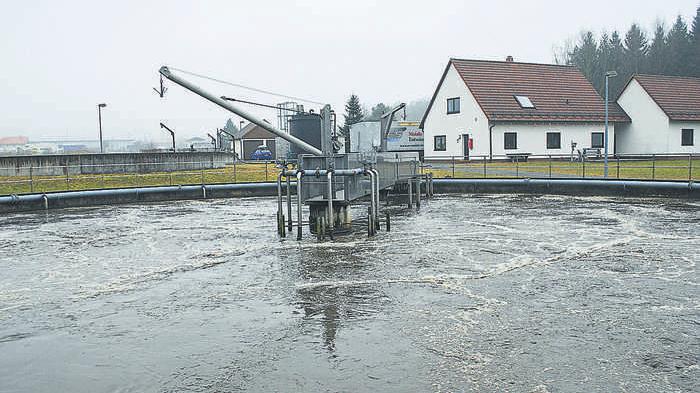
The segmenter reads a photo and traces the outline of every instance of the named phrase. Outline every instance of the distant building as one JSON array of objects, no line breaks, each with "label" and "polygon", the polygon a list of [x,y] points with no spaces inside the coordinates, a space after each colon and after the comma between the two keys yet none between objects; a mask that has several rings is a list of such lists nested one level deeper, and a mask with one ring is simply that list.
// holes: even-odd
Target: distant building
[{"label": "distant building", "polygon": [[635,75],[630,79],[617,100],[618,104],[624,109],[631,118],[631,122],[618,127],[618,149],[619,153],[638,154],[685,153],[700,153],[697,133],[700,129],[700,78],[648,75]]},{"label": "distant building", "polygon": [[253,123],[249,123],[236,133],[235,147],[235,151],[240,159],[249,160],[257,148],[262,145],[267,147],[272,152],[272,157],[279,158],[285,158],[283,157],[278,157],[278,153],[276,147],[276,135]]},{"label": "distant building", "polygon": [[[468,159],[473,156],[490,157],[509,155],[563,155],[572,153],[572,144],[576,143],[576,150],[584,148],[603,148],[604,117],[605,109],[604,101],[577,68],[568,66],[514,62],[510,57],[505,61],[491,61],[452,59],[448,62],[421,123],[425,136],[425,155],[427,159],[455,157]],[[630,122],[629,117],[613,102],[610,106],[609,151],[613,153],[616,125]]]},{"label": "distant building", "polygon": [[29,141],[28,137],[20,136],[10,136],[8,137],[0,137],[0,153],[9,154],[16,154],[20,153],[28,148],[27,146]]}]

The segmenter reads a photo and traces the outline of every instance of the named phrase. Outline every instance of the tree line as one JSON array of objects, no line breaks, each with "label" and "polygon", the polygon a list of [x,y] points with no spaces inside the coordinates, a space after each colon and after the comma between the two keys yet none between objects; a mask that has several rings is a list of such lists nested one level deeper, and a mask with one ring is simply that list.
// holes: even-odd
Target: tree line
[{"label": "tree line", "polygon": [[698,7],[696,15],[689,27],[680,14],[669,30],[661,23],[657,23],[650,37],[637,23],[632,24],[623,37],[617,30],[609,34],[604,32],[597,37],[592,31],[584,31],[574,46],[567,45],[555,55],[555,62],[577,66],[601,95],[604,94],[604,76],[607,71],[617,71],[618,77],[610,79],[610,95],[614,98],[621,92],[629,78],[635,74],[649,74],[700,77],[700,7]]}]

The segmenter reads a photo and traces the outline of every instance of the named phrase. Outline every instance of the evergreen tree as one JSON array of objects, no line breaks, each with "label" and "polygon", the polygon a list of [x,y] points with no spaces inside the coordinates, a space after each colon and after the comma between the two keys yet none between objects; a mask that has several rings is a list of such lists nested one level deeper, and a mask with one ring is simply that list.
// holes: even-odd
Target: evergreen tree
[{"label": "evergreen tree", "polygon": [[689,57],[691,48],[690,43],[690,37],[688,33],[687,26],[680,15],[667,35],[667,47],[668,51],[667,55],[668,75],[687,75],[693,72],[692,68],[697,67],[697,64],[693,64]]},{"label": "evergreen tree", "polygon": [[652,42],[649,47],[647,58],[647,67],[645,72],[652,74],[666,74],[666,57],[667,53],[666,36],[666,31],[664,25],[659,22],[656,26]]},{"label": "evergreen tree", "polygon": [[589,31],[582,34],[578,44],[573,50],[571,57],[571,62],[577,66],[582,72],[594,85],[598,90],[601,86],[595,83],[599,68],[598,59],[598,48],[595,37],[592,32]]},{"label": "evergreen tree", "polygon": [[648,45],[647,38],[635,22],[630,28],[625,37],[624,53],[626,68],[623,72],[624,74],[629,75],[640,73],[645,66],[647,51],[648,53]]},{"label": "evergreen tree", "polygon": [[364,114],[358,96],[352,93],[345,105],[344,124],[341,130],[344,136],[348,137],[349,133],[350,126],[359,122],[363,120]]},{"label": "evergreen tree", "polygon": [[383,103],[379,103],[371,108],[371,110],[370,115],[365,118],[365,120],[380,120],[381,116],[385,113],[389,111],[391,108]]},{"label": "evergreen tree", "polygon": [[700,77],[700,7],[698,7],[696,14],[691,27],[690,38],[690,56],[691,60],[690,75]]}]

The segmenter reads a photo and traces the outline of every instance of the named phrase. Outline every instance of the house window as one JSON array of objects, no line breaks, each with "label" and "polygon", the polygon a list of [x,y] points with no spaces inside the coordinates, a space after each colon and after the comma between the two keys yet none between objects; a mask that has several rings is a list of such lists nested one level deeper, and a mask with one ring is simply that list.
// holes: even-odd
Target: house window
[{"label": "house window", "polygon": [[434,136],[434,151],[446,151],[446,136],[444,135],[438,135]]},{"label": "house window", "polygon": [[561,147],[561,136],[560,132],[548,132],[546,135],[546,143],[547,149],[560,149]]},{"label": "house window", "polygon": [[461,98],[457,97],[455,98],[451,98],[447,99],[447,114],[455,114],[460,113],[460,99]]},{"label": "house window", "polygon": [[591,147],[594,148],[603,148],[604,146],[604,133],[602,132],[593,132],[591,135]]},{"label": "house window", "polygon": [[517,133],[513,132],[507,132],[505,133],[504,134],[504,149],[508,150],[517,149]]},{"label": "house window", "polygon": [[694,130],[692,129],[682,129],[681,132],[681,146],[694,146]]}]

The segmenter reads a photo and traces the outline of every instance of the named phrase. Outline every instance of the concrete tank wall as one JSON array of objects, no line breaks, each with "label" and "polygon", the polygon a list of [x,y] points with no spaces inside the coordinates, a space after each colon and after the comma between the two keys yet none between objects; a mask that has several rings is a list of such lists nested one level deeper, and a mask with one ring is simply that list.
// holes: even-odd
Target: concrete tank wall
[{"label": "concrete tank wall", "polygon": [[50,155],[6,156],[0,158],[0,176],[50,176],[90,174],[143,173],[222,168],[226,165],[233,162],[233,154],[222,152],[179,152],[175,153],[161,152],[151,153],[118,153],[96,154]]}]

